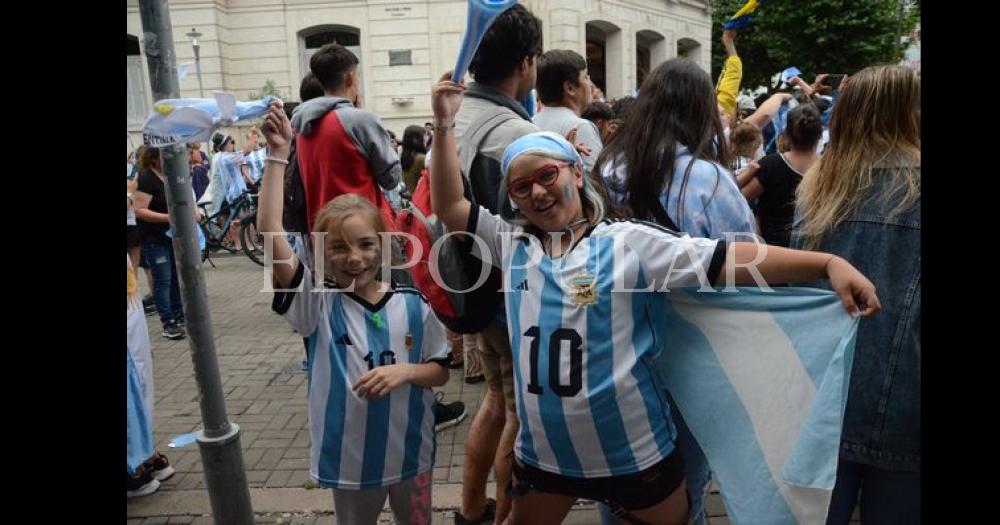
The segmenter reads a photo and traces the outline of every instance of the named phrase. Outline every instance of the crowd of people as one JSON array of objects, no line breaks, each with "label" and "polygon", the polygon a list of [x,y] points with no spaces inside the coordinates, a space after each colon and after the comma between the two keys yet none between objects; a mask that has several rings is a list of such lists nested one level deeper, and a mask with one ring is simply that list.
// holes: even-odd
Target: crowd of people
[{"label": "crowd of people", "polygon": [[[604,523],[707,524],[705,502],[713,470],[666,387],[647,363],[657,358],[658,290],[733,273],[738,284],[761,285],[741,264],[753,260],[767,284],[804,284],[836,291],[850,312],[861,316],[843,428],[838,473],[826,523],[847,524],[859,503],[862,523],[919,523],[920,475],[920,87],[916,73],[899,65],[873,65],[836,81],[791,79],[784,88],[756,99],[739,94],[742,74],[734,30],[722,34],[727,57],[717,83],[690,59],[671,58],[649,72],[635,94],[608,102],[589,78],[586,59],[574,50],[542,50],[540,21],[521,4],[501,14],[486,32],[469,68],[472,83],[454,83],[449,72],[431,87],[434,121],[405,128],[399,141],[374,112],[361,108],[357,57],[336,43],[315,52],[297,104],[274,102],[260,127],[250,130],[241,149],[225,134],[213,138],[211,163],[197,147],[190,148],[193,187],[214,217],[234,195],[259,186],[258,230],[279,233],[268,255],[277,262],[270,269],[276,290],[273,307],[303,338],[310,381],[311,476],[333,492],[338,523],[374,524],[387,499],[398,523],[431,523],[434,431],[462,420],[464,405],[439,403],[431,391],[460,369],[467,384],[485,383],[486,391],[465,441],[461,504],[454,523],[559,524],[578,498],[599,501]],[[455,333],[442,325],[406,271],[393,270],[391,283],[380,282],[381,268],[399,259],[398,246],[384,254],[379,234],[396,230],[396,215],[424,184],[429,190],[434,214],[449,230],[485,241],[465,250],[521,286],[497,296],[491,322],[477,333]],[[156,148],[146,148],[129,174],[129,283],[132,302],[133,263],[145,268],[165,338],[183,337],[184,316],[168,229],[162,170]],[[582,293],[558,293],[553,267],[593,269],[598,249],[617,238],[630,247],[614,270],[630,283],[657,283],[649,292],[629,293],[629,313],[621,313],[614,294],[588,292],[605,278],[581,270]],[[159,471],[129,463],[130,495]],[[326,277],[327,293],[305,293],[318,270]],[[540,104],[530,112],[519,103],[534,89]],[[314,250],[323,250],[325,268],[314,268]],[[594,440],[569,436],[596,427]],[[491,471],[498,490],[486,494]],[[675,273],[679,259],[693,271]],[[542,261],[525,270],[523,260]]]}]

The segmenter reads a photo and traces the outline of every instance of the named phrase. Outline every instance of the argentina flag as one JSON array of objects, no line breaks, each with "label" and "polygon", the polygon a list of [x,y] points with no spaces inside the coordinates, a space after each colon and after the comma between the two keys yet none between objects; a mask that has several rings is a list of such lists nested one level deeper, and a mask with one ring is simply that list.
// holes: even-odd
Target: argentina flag
[{"label": "argentina flag", "polygon": [[222,126],[262,117],[267,113],[270,102],[277,99],[271,96],[266,96],[260,100],[245,102],[238,102],[232,93],[216,92],[213,98],[162,99],[155,102],[153,108],[143,125],[143,143],[152,147],[162,147],[180,143],[203,142],[208,141],[214,130]]},{"label": "argentina flag", "polygon": [[805,288],[777,288],[767,293],[756,288],[737,288],[739,292],[700,293],[694,290],[671,290],[664,302],[664,351],[655,362],[691,431],[705,453],[721,491],[730,521],[737,524],[824,524],[837,472],[839,444],[850,377],[858,319],[850,318],[835,292]]},{"label": "argentina flag", "polygon": [[225,192],[225,200],[230,203],[234,203],[247,188],[240,166],[245,163],[244,156],[240,150],[233,152],[222,152],[215,154],[221,156],[217,164],[217,172],[213,176],[219,176]]},{"label": "argentina flag", "polygon": [[127,472],[132,476],[140,466],[154,454],[151,422],[143,394],[143,389],[137,368],[131,353],[127,349],[127,433]]}]

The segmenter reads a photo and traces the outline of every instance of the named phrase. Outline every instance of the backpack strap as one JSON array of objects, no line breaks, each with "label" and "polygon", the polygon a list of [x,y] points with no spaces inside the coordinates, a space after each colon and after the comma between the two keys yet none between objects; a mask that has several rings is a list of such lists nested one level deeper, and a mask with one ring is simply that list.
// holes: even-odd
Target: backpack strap
[{"label": "backpack strap", "polygon": [[472,123],[458,144],[460,166],[464,177],[467,178],[475,158],[484,139],[496,128],[507,121],[521,117],[508,108],[501,106],[492,106],[480,114]]}]

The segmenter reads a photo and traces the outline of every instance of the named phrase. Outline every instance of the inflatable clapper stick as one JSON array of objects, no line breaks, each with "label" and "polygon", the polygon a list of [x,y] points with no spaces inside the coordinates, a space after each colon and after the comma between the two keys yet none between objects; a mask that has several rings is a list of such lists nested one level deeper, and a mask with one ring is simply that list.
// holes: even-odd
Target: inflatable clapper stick
[{"label": "inflatable clapper stick", "polygon": [[484,35],[496,17],[506,10],[517,4],[517,0],[468,0],[468,9],[467,26],[453,73],[452,80],[456,82],[461,82],[467,70]]},{"label": "inflatable clapper stick", "polygon": [[534,118],[537,105],[536,90],[532,88],[523,99],[518,102],[524,107],[524,108],[530,117]]},{"label": "inflatable clapper stick", "polygon": [[143,139],[146,146],[161,147],[177,144],[195,142],[206,142],[216,128],[229,125],[242,120],[253,119],[263,116],[267,111],[269,103],[276,98],[268,95],[264,99],[247,102],[237,102],[233,93],[216,92],[213,99],[163,99],[154,103],[153,110],[143,125]]}]

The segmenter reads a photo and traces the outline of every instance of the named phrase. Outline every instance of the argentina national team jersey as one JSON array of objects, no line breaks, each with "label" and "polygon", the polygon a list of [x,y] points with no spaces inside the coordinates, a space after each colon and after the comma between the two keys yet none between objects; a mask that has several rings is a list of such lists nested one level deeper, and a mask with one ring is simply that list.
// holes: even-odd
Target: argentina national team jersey
[{"label": "argentina national team jersey", "polygon": [[244,162],[248,167],[248,174],[253,182],[259,182],[263,174],[264,164],[267,157],[267,148],[259,148],[244,156]]},{"label": "argentina national team jersey", "polygon": [[471,212],[469,230],[484,241],[489,253],[474,252],[503,271],[520,430],[515,447],[516,458],[539,469],[571,477],[585,478],[626,475],[651,467],[673,451],[676,432],[669,413],[664,386],[651,361],[661,350],[650,311],[655,295],[637,289],[691,286],[714,282],[725,258],[725,242],[682,236],[654,224],[630,220],[606,220],[591,229],[564,257],[553,259],[545,254],[539,241],[482,208]]},{"label": "argentina national team jersey", "polygon": [[302,292],[275,293],[273,306],[299,333],[306,336],[310,367],[308,388],[311,448],[310,473],[322,486],[343,489],[366,489],[391,485],[431,469],[434,461],[435,443],[433,404],[434,398],[431,389],[405,384],[381,399],[362,399],[351,389],[360,377],[374,367],[400,363],[447,362],[447,347],[442,326],[416,289],[401,287],[387,293],[376,306],[353,294],[326,290],[313,291],[313,274],[305,265],[299,264],[297,274],[288,288],[295,289],[302,283]]}]

